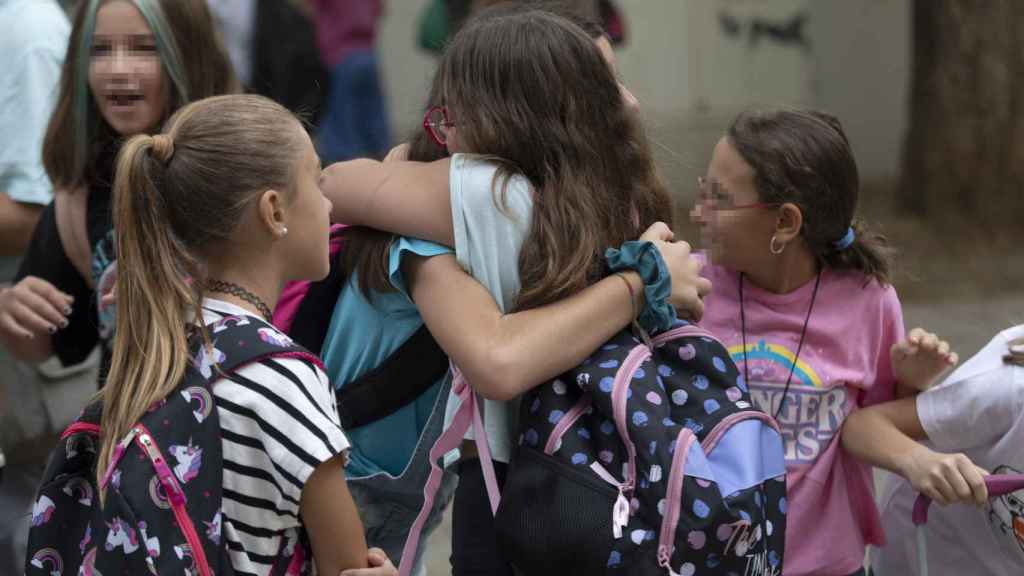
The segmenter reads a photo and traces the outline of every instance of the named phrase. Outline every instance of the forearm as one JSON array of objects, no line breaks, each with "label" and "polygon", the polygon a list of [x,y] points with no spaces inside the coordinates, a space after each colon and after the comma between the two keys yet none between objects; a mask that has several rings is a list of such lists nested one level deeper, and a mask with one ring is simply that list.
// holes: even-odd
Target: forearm
[{"label": "forearm", "polygon": [[921,446],[917,441],[926,437],[917,414],[915,398],[911,397],[858,410],[849,416],[843,426],[842,435],[843,447],[857,458],[872,465],[880,467],[904,476],[912,453]]},{"label": "forearm", "polygon": [[406,236],[421,238],[450,246],[454,246],[454,237],[448,183],[449,164],[447,160],[428,163],[397,161],[384,163],[373,160],[361,159],[332,165],[325,169],[321,189],[332,204],[331,218],[333,222],[365,226]]},{"label": "forearm", "polygon": [[[410,271],[413,298],[431,332],[474,388],[485,397],[497,400],[511,399],[577,365],[634,318],[634,310],[642,307],[642,284],[638,276],[631,272],[623,275],[633,288],[631,292],[621,277],[611,276],[567,299],[540,308],[504,315],[498,308],[489,292],[459,268],[450,255],[421,260]],[[638,300],[631,303],[631,293]]]},{"label": "forearm", "polygon": [[0,190],[0,257],[23,255],[28,245],[43,208],[39,205],[16,202]]},{"label": "forearm", "polygon": [[[628,272],[620,276],[610,276],[572,297],[541,308],[500,316],[495,327],[494,353],[499,366],[509,374],[518,376],[511,379],[512,386],[502,392],[510,398],[518,395],[577,366],[617,333],[630,324],[634,317],[634,311],[643,308],[643,284],[636,272]],[[487,366],[476,366],[481,372],[487,370]],[[630,291],[623,279],[632,287]]]}]

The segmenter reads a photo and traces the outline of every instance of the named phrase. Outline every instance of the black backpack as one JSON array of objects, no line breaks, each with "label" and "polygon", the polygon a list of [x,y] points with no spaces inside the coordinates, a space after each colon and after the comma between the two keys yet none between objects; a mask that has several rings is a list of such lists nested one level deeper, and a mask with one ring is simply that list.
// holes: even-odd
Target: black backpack
[{"label": "black backpack", "polygon": [[[101,416],[101,403],[88,405],[79,419],[66,429],[51,456],[33,508],[25,570],[26,576],[64,574],[104,575],[151,574],[221,575],[234,573],[221,532],[221,512],[223,461],[219,420],[210,386],[213,381],[248,364],[270,357],[301,357],[320,364],[317,358],[263,321],[247,316],[229,316],[208,327],[214,348],[207,350],[197,332],[189,340],[192,360],[181,383],[168,397],[154,404],[115,449],[114,460],[104,480],[106,487],[105,502],[101,507],[95,479]],[[271,575],[307,573],[311,558],[303,537],[299,542],[283,543]]]},{"label": "black backpack", "polygon": [[784,444],[773,419],[753,407],[746,385],[726,349],[709,333],[694,325],[683,325],[655,337],[648,345],[624,330],[577,368],[523,395],[519,420],[520,439],[510,465],[496,519],[499,546],[506,560],[527,576],[570,574],[686,575],[701,574],[740,574],[764,576],[781,574],[786,520]]}]

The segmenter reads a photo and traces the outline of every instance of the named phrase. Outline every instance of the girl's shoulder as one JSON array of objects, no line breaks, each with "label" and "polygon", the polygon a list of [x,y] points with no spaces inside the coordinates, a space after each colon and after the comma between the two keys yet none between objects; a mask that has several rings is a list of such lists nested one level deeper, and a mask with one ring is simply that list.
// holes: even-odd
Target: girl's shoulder
[{"label": "girl's shoulder", "polygon": [[449,167],[449,178],[453,186],[458,185],[480,188],[494,189],[500,184],[510,191],[532,193],[532,187],[527,178],[515,169],[513,165],[495,156],[461,153],[457,153],[451,156]]},{"label": "girl's shoulder", "polygon": [[884,283],[872,277],[857,271],[837,270],[829,270],[822,277],[822,288],[826,288],[835,297],[841,298],[848,304],[858,304],[869,307],[878,307],[884,310],[897,310],[901,308],[900,300],[894,286],[888,283]]}]

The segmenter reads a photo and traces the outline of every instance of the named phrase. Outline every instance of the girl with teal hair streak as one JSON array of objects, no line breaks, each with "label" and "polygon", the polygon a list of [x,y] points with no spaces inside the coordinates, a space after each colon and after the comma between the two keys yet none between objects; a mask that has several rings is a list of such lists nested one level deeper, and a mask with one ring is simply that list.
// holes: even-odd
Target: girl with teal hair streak
[{"label": "girl with teal hair streak", "polygon": [[204,0],[82,0],[78,5],[60,81],[59,92],[42,150],[44,165],[56,191],[55,200],[43,212],[13,286],[0,291],[0,342],[22,361],[40,362],[55,354],[65,366],[83,361],[98,343],[103,351],[100,375],[101,386],[110,360],[110,342],[113,330],[113,304],[102,297],[114,284],[116,272],[110,193],[114,177],[114,162],[122,141],[134,135],[158,132],[162,124],[177,110],[194,100],[237,91],[237,85]]}]

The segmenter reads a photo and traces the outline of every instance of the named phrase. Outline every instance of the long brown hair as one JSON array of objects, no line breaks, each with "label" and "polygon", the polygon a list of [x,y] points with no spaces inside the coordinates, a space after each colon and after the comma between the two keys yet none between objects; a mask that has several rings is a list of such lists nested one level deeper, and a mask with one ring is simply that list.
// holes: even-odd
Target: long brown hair
[{"label": "long brown hair", "polygon": [[[391,233],[363,227],[352,226],[344,229],[345,248],[340,254],[340,261],[347,276],[357,274],[359,288],[366,298],[370,299],[374,292],[391,292],[396,290],[390,282],[387,263],[390,246],[397,236]],[[410,134],[407,160],[419,162],[429,162],[447,157],[447,151],[431,139],[422,127],[418,127]],[[579,14],[563,3],[548,1],[544,2],[536,1],[534,5],[565,18],[582,29],[594,41],[605,35],[599,24]],[[520,12],[524,7],[517,2],[492,9],[492,14]],[[433,104],[441,102],[438,78],[436,75],[427,101]]]},{"label": "long brown hair", "polygon": [[566,19],[542,10],[528,8],[515,12],[485,12],[468,23],[453,39],[443,57],[437,74],[441,93],[457,129],[457,138],[463,149],[493,158],[502,165],[498,184],[515,172],[526,177],[535,192],[531,231],[523,243],[519,264],[522,288],[517,301],[517,309],[533,308],[567,297],[599,279],[604,273],[604,250],[636,237],[651,223],[661,220],[671,225],[671,199],[656,172],[647,141],[637,118],[626,109],[616,80],[591,37]]},{"label": "long brown hair", "polygon": [[102,437],[98,473],[102,478],[114,446],[153,403],[168,395],[183,377],[189,357],[185,323],[191,313],[201,325],[205,251],[220,248],[231,238],[245,210],[266,190],[292,191],[304,131],[296,118],[281,106],[261,96],[237,95],[208,98],[183,107],[170,119],[161,134],[135,136],[124,145],[118,156],[113,194],[113,205],[118,257],[116,329],[110,373],[103,392]]},{"label": "long brown hair", "polygon": [[[840,270],[855,270],[888,285],[893,252],[884,236],[871,230],[866,223],[855,217],[860,187],[858,169],[847,137],[838,119],[826,113],[812,110],[777,109],[768,111],[752,111],[741,114],[734,120],[727,133],[728,141],[754,170],[756,187],[761,201],[769,203],[793,203],[801,210],[803,218],[801,236],[821,266]],[[844,237],[849,227],[856,233],[853,244],[844,249],[838,248],[835,243]]]},{"label": "long brown hair", "polygon": [[[74,18],[66,56],[62,67],[58,98],[48,125],[42,152],[44,166],[50,179],[56,188],[73,189],[84,184],[95,175],[95,164],[101,152],[119,137],[102,117],[93,100],[88,84],[88,74],[96,15],[102,0],[80,0]],[[168,96],[165,119],[189,102],[211,96],[238,91],[238,85],[207,6],[205,0],[131,0],[147,21],[156,39]]]}]

